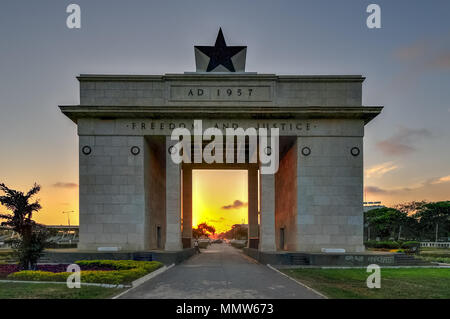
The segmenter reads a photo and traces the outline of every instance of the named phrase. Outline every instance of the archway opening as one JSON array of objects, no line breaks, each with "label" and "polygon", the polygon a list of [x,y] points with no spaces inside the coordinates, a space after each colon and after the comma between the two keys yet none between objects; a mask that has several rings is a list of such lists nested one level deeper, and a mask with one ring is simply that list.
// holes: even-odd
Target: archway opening
[{"label": "archway opening", "polygon": [[198,225],[205,223],[210,226],[214,227],[215,233],[210,235],[211,238],[224,238],[226,233],[233,229],[237,225],[241,225],[242,228],[246,228],[248,224],[248,174],[247,170],[228,169],[227,170],[213,169],[194,169],[192,172],[192,224],[193,228],[198,228]]}]

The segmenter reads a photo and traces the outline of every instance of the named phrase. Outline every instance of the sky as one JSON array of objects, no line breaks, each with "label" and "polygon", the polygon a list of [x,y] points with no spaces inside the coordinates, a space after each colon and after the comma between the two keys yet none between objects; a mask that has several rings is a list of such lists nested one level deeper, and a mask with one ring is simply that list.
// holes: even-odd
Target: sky
[{"label": "sky", "polygon": [[[76,126],[59,111],[58,105],[79,104],[77,75],[83,73],[122,74],[150,74],[181,73],[195,70],[193,45],[212,45],[221,26],[228,45],[247,45],[247,72],[308,75],[325,74],[361,74],[367,78],[363,86],[363,105],[385,105],[383,113],[366,126],[364,147],[365,181],[365,199],[391,205],[412,200],[448,200],[450,192],[450,102],[450,2],[446,0],[423,1],[401,0],[348,0],[344,1],[304,0],[281,1],[263,0],[194,0],[190,1],[110,0],[42,0],[38,1],[2,0],[0,14],[0,180],[13,188],[27,191],[35,181],[42,185],[40,196],[43,209],[37,216],[38,221],[49,224],[67,224],[68,215],[61,212],[75,210],[70,215],[72,224],[78,223],[78,146]],[[371,2],[381,6],[382,29],[368,29],[366,25],[366,8]],[[67,29],[66,24],[66,8],[71,2],[81,6],[81,29]],[[229,202],[210,202],[216,210],[244,197],[230,195]]]},{"label": "sky", "polygon": [[[216,229],[216,233],[224,232],[230,229],[235,224],[246,224],[248,221],[248,192],[247,171],[243,170],[193,170],[192,191],[193,189],[193,219],[192,223],[194,227],[201,223],[205,222],[209,225],[213,225]],[[216,182],[220,180],[220,183]]]}]

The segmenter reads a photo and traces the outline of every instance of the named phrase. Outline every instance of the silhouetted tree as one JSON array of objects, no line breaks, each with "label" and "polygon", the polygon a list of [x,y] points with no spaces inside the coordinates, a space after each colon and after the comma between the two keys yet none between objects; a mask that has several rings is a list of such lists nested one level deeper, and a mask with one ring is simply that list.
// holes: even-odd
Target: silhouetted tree
[{"label": "silhouetted tree", "polygon": [[450,236],[450,201],[435,202],[417,201],[410,202],[397,205],[393,208],[387,208],[374,209],[364,213],[365,222],[371,230],[371,238],[378,236],[385,238],[392,237],[396,239],[403,237],[418,239],[435,240],[441,236],[446,237]]},{"label": "silhouetted tree", "polygon": [[41,190],[40,186],[36,184],[26,194],[9,188],[4,184],[0,182],[0,190],[6,194],[0,197],[0,203],[8,209],[12,211],[12,215],[0,214],[0,219],[6,220],[1,223],[2,226],[7,226],[20,235],[20,239],[13,240],[12,244],[18,256],[20,264],[23,269],[34,269],[41,255],[45,245],[48,234],[44,226],[39,224],[32,220],[33,213],[38,211],[42,208],[38,200],[30,204],[31,198]]},{"label": "silhouetted tree", "polygon": [[364,213],[365,224],[367,224],[376,235],[385,238],[393,237],[394,239],[398,239],[401,234],[402,228],[411,223],[413,218],[409,216],[405,213],[396,209],[384,207],[385,208],[380,208],[371,210]]},{"label": "silhouetted tree", "polygon": [[240,224],[234,224],[228,231],[220,233],[218,237],[221,238],[231,239],[246,240],[248,237],[248,227]]},{"label": "silhouetted tree", "polygon": [[212,234],[215,234],[215,227],[207,224],[208,223],[202,223],[198,225],[197,228],[193,228],[192,232],[194,238],[208,237]]},{"label": "silhouetted tree", "polygon": [[421,237],[425,239],[436,240],[438,239],[440,234],[448,237],[450,233],[450,201],[443,201],[441,202],[437,202],[427,203],[420,207],[414,215],[417,219],[420,233]]},{"label": "silhouetted tree", "polygon": [[428,202],[423,200],[421,201],[414,201],[398,204],[395,206],[393,207],[396,209],[404,213],[409,216],[413,215],[418,211],[424,207]]},{"label": "silhouetted tree", "polygon": [[421,239],[421,232],[418,216],[415,214],[419,211],[422,210],[424,206],[429,203],[423,200],[421,201],[413,201],[399,204],[393,207],[405,214],[408,218],[406,219],[404,224],[402,225],[403,229],[402,233],[405,237],[412,238],[416,240]]}]

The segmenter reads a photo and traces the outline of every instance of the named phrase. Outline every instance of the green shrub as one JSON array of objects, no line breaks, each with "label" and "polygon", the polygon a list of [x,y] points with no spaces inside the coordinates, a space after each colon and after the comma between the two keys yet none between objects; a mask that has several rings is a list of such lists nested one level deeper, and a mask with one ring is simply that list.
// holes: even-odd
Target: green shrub
[{"label": "green shrub", "polygon": [[400,241],[399,242],[393,241],[368,241],[364,243],[367,248],[376,248],[393,249],[397,249],[401,248],[403,249],[410,250],[414,248],[415,246],[417,250],[420,246],[420,242],[416,241],[408,241],[404,242]]},{"label": "green shrub", "polygon": [[[81,266],[92,266],[107,267],[115,269],[110,271],[95,270],[81,271],[81,281],[85,283],[116,284],[128,284],[137,279],[146,275],[163,266],[162,263],[155,261],[150,262],[144,261],[136,261],[96,260],[90,261],[77,261],[75,263]],[[11,280],[40,281],[65,282],[71,273],[66,272],[56,273],[41,271],[22,271],[10,274],[7,278]]]},{"label": "green shrub", "polygon": [[423,260],[431,262],[446,263],[450,264],[450,257],[434,256],[418,255],[417,257]]},{"label": "green shrub", "polygon": [[9,274],[7,278],[11,280],[37,281],[63,282],[67,280],[67,277],[71,274],[66,272],[57,273],[42,271],[33,271],[25,270],[27,271],[22,271]]},{"label": "green shrub", "polygon": [[410,249],[416,247],[418,250],[420,247],[420,242],[416,241],[407,241],[405,242],[400,246],[405,249]]},{"label": "green shrub", "polygon": [[105,267],[112,268],[116,270],[128,270],[138,268],[142,268],[150,272],[155,270],[163,266],[163,264],[159,262],[155,261],[145,261],[123,260],[86,260],[84,261],[76,261],[75,263],[81,266],[90,266]]},{"label": "green shrub", "polygon": [[407,241],[402,244],[402,248],[406,250],[407,253],[418,253],[420,249],[420,242],[416,241]]},{"label": "green shrub", "polygon": [[118,270],[127,270],[129,269],[142,267],[142,262],[135,261],[129,260],[79,260],[81,261],[76,261],[74,262],[80,266],[102,267],[106,267],[111,268]]},{"label": "green shrub", "polygon": [[368,241],[364,243],[367,248],[377,248],[392,249],[396,249],[400,248],[400,244],[394,241]]},{"label": "green shrub", "polygon": [[77,248],[78,244],[76,243],[62,243],[48,242],[45,244],[45,248],[48,249],[64,249],[73,248]]},{"label": "green shrub", "polygon": [[113,271],[81,271],[81,278],[82,282],[90,283],[113,284],[128,284],[137,279],[141,277],[146,275],[148,272],[141,268],[140,269],[136,268],[136,269],[125,270]]}]

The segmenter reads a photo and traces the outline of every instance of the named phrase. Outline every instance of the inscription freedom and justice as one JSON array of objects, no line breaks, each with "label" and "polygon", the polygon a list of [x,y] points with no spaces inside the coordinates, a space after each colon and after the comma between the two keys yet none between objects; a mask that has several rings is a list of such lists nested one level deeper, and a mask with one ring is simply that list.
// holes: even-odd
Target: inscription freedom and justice
[{"label": "inscription freedom and justice", "polygon": [[[143,121],[139,122],[135,122],[127,123],[126,127],[132,130],[172,130],[176,128],[182,128],[195,129],[194,123],[182,122],[174,123],[176,122],[154,121]],[[309,131],[313,128],[318,128],[317,124],[307,122],[258,122],[250,126],[241,126],[245,128],[251,127],[256,129],[263,128],[269,129],[270,128],[278,128],[282,131],[291,131],[295,130],[302,131]],[[231,122],[216,122],[210,123],[210,127],[221,129],[226,129],[231,128],[236,129],[240,127],[240,124]]]}]

